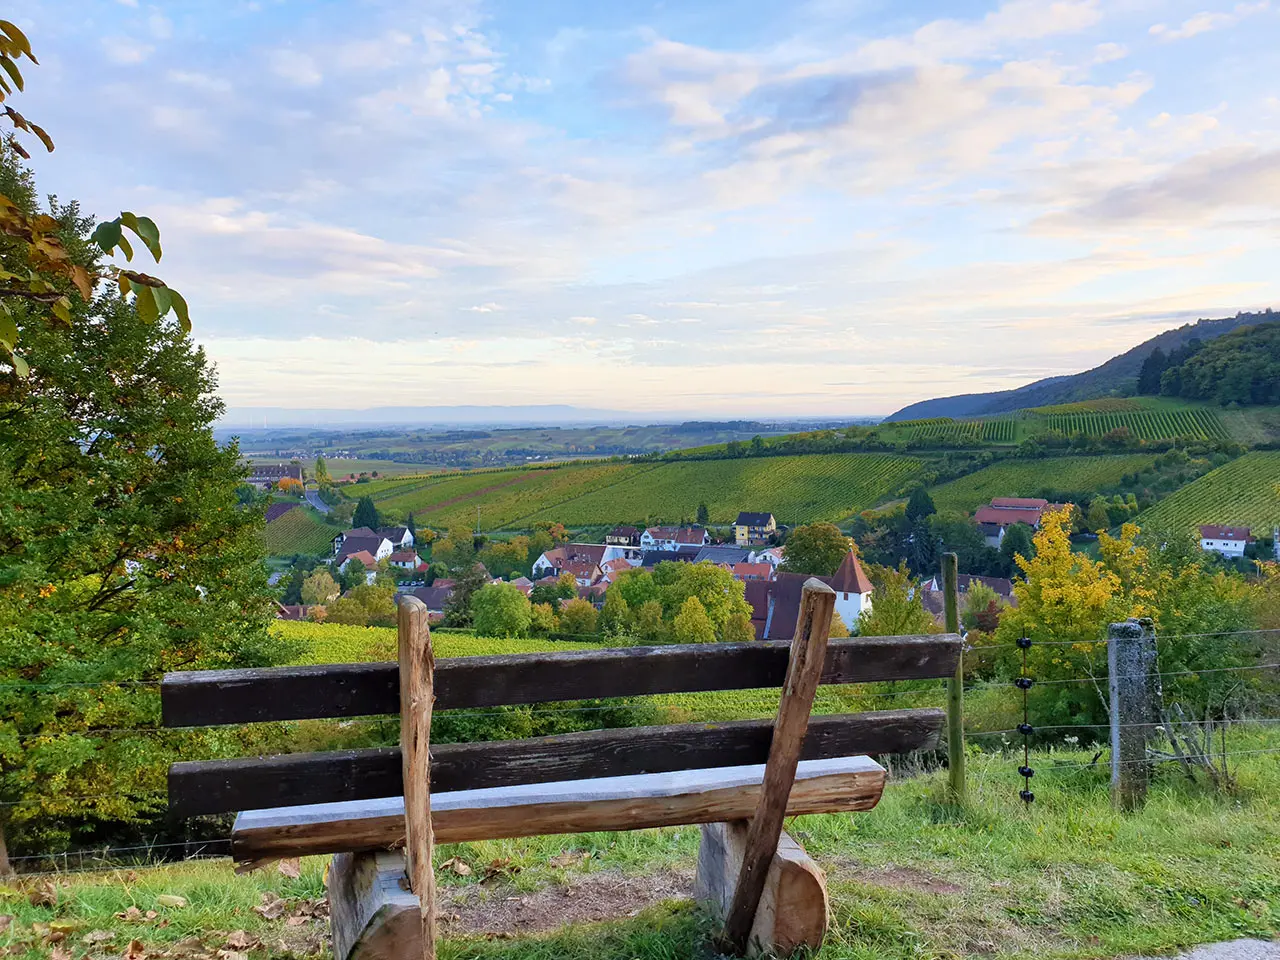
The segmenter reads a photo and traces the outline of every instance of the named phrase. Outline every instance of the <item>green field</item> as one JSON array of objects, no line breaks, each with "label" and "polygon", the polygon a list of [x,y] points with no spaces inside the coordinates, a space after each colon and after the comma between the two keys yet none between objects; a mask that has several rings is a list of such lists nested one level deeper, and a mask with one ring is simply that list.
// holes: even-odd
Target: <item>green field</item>
[{"label": "green field", "polygon": [[1251,527],[1256,535],[1269,533],[1273,525],[1280,524],[1280,451],[1257,451],[1245,455],[1214,470],[1178,490],[1139,516],[1138,524],[1170,528],[1188,528],[1207,523]]},{"label": "green field", "polygon": [[525,520],[548,507],[610,485],[625,476],[652,468],[618,462],[597,462],[572,464],[553,468],[539,468],[446,475],[382,485],[373,495],[377,507],[388,515],[402,517],[411,511],[417,521],[445,530],[455,526],[475,527],[478,509],[481,529],[500,529]]},{"label": "green field", "polygon": [[741,510],[771,511],[783,524],[842,519],[887,497],[923,464],[914,458],[875,454],[816,454],[811,455],[680,462],[626,467],[628,475],[610,487],[550,506],[531,519],[558,521],[573,526],[629,522],[692,520],[700,503],[706,503],[711,523],[731,523]]},{"label": "green field", "polygon": [[[397,659],[397,631],[391,627],[371,627],[290,621],[277,621],[271,628],[282,636],[302,645],[302,653],[294,659],[296,664],[311,664],[365,662]],[[433,632],[432,645],[437,658],[545,652],[596,648],[599,644],[533,639],[517,639],[478,637],[461,634]]]},{"label": "green field", "polygon": [[1203,440],[1228,439],[1228,434],[1215,410],[1208,408],[1180,409],[1101,413],[1059,413],[1039,416],[1031,423],[1030,430],[1034,432],[1039,425],[1069,435],[1079,433],[1093,437],[1102,437],[1114,430],[1125,429],[1135,438],[1154,441],[1181,438],[1191,438]]},{"label": "green field", "polygon": [[1015,442],[1016,422],[1012,417],[988,420],[965,420],[937,419],[912,423],[908,439],[914,441],[928,441],[933,440],[953,442],[960,441],[976,444],[1011,444]]},{"label": "green field", "polygon": [[287,556],[295,554],[326,554],[330,552],[332,539],[339,529],[323,522],[313,510],[299,505],[265,526],[266,549],[269,556]]},{"label": "green field", "polygon": [[1036,496],[1043,490],[1098,490],[1116,484],[1124,475],[1144,469],[1152,464],[1155,455],[1138,454],[1134,455],[1067,457],[1030,460],[1002,461],[929,490],[937,509],[969,512],[998,496]]}]

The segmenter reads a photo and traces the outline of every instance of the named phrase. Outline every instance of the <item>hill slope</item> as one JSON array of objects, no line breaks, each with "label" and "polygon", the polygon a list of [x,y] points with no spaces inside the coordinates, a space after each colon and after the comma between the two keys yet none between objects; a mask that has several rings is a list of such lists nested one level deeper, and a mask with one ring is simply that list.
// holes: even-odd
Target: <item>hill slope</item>
[{"label": "hill slope", "polygon": [[1168,353],[1195,338],[1203,340],[1215,339],[1241,326],[1276,319],[1273,313],[1259,314],[1240,314],[1232,318],[1198,321],[1160,334],[1094,368],[1078,374],[1043,379],[1013,390],[953,396],[922,401],[906,406],[888,417],[888,421],[949,417],[965,417],[1014,411],[1019,409],[1091,399],[1108,395],[1120,389],[1136,378],[1143,361],[1158,347]]}]

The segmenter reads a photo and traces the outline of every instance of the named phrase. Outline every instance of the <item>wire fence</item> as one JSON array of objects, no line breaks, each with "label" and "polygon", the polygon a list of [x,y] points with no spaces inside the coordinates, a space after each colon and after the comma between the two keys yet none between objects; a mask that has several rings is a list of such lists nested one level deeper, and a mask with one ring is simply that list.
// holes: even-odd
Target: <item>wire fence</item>
[{"label": "wire fence", "polygon": [[[24,855],[9,858],[16,865],[53,864],[54,870],[41,871],[22,870],[22,876],[32,878],[127,868],[145,868],[147,864],[121,864],[120,858],[167,862],[228,858],[231,838],[220,837],[211,839],[98,847],[65,853]],[[500,708],[438,711],[437,718],[480,719],[510,716],[514,709],[536,718],[613,715],[654,716],[654,701],[592,704],[534,704]],[[1029,729],[1039,734],[1085,732],[1096,739],[1096,732],[1137,727],[1166,730],[1167,722],[1034,724],[1026,713],[1021,726],[996,729],[966,729],[965,736],[987,743],[999,738],[999,750],[1015,748],[1014,737],[1024,737],[1017,747],[1025,771],[1033,758]],[[217,728],[189,727],[113,726],[16,734],[17,741],[25,743],[68,736],[103,737],[175,737],[243,731],[260,725],[247,724]],[[871,706],[887,702],[912,700],[911,706],[945,706],[945,682],[881,681],[873,688],[861,687],[858,700]],[[106,688],[156,689],[160,680],[106,679],[57,681],[0,681],[0,691]],[[1124,674],[1114,679],[1161,678],[1223,674],[1247,675],[1280,669],[1280,662]],[[272,722],[287,728],[291,723],[331,724],[339,728],[384,728],[389,736],[399,733],[394,715]],[[1159,635],[1155,639],[1157,651],[1169,642],[1218,638],[1280,636],[1280,629],[1252,629]],[[1048,773],[1112,766],[1101,759],[1108,749],[1104,744],[1089,762],[1064,761],[1050,754],[1034,751]],[[1018,682],[1028,676],[1024,673],[1013,681],[978,677],[965,682],[965,693],[1010,689],[1025,702],[1028,688]],[[695,711],[704,692],[669,694],[659,708]],[[57,797],[59,801],[82,803],[146,799],[117,792]],[[1110,679],[1103,675],[1033,679],[1035,686],[1100,683]],[[1280,716],[1248,716],[1230,720],[1229,727],[1264,729],[1280,722]],[[1033,646],[1105,648],[1110,638],[1102,637],[1095,640],[1035,641]],[[1245,747],[1222,750],[1227,757],[1280,755],[1280,747]],[[966,656],[1018,649],[1020,643],[966,646]],[[42,797],[0,801],[0,809],[47,803]],[[1152,763],[1149,759],[1117,763]]]}]

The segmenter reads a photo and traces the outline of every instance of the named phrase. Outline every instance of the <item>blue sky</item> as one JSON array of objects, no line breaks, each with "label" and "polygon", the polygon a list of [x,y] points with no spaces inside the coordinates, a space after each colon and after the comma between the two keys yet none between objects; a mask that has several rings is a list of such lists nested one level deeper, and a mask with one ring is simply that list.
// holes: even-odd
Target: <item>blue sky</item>
[{"label": "blue sky", "polygon": [[161,274],[188,296],[197,337],[218,364],[223,395],[233,407],[563,403],[613,409],[755,415],[884,413],[926,396],[997,389],[1087,367],[1173,324],[1280,303],[1280,84],[1275,71],[1280,4],[1035,0],[988,3],[799,2],[555,3],[42,0],[15,4],[40,60],[18,105],[51,132],[59,149],[34,161],[41,187],[106,215],[129,208],[158,220],[166,243]]}]

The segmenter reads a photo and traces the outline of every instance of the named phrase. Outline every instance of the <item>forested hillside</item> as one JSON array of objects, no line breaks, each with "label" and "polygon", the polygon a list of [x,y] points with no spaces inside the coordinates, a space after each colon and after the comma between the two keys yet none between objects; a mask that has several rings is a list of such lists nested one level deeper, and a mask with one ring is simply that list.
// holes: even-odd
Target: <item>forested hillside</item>
[{"label": "forested hillside", "polygon": [[1013,390],[935,398],[908,405],[885,419],[893,421],[943,417],[968,417],[1014,411],[1020,409],[1085,400],[1134,392],[1143,363],[1157,348],[1168,355],[1194,340],[1211,341],[1240,327],[1269,321],[1275,318],[1269,309],[1264,313],[1243,313],[1231,318],[1210,320],[1202,319],[1162,333],[1092,369],[1073,375],[1043,379]]},{"label": "forested hillside", "polygon": [[1228,404],[1251,405],[1280,404],[1280,321],[1241,328],[1210,342],[1193,341],[1169,356],[1158,348],[1145,360],[1139,376],[1139,392]]}]

